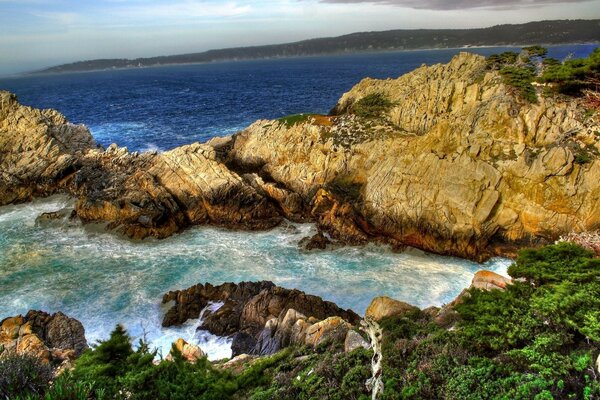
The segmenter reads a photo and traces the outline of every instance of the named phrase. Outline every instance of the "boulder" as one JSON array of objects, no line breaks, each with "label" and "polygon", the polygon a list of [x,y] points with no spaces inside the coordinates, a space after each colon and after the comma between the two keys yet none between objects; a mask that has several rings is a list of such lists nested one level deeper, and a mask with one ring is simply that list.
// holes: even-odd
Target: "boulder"
[{"label": "boulder", "polygon": [[419,308],[416,307],[404,302],[396,300],[386,296],[380,296],[373,299],[369,305],[365,313],[365,318],[369,318],[378,322],[385,318],[402,316],[402,315],[419,311]]},{"label": "boulder", "polygon": [[363,348],[367,349],[371,347],[369,343],[355,330],[349,330],[344,341],[344,351],[347,353],[352,351],[358,348]]},{"label": "boulder", "polygon": [[314,347],[320,344],[328,341],[337,342],[344,342],[346,336],[352,325],[337,315],[311,325],[306,331],[305,344]]},{"label": "boulder", "polygon": [[238,355],[247,354],[253,352],[257,344],[257,339],[253,335],[243,332],[236,332],[232,337],[232,347],[231,345],[232,354],[234,357]]},{"label": "boulder", "polygon": [[0,324],[0,356],[5,351],[20,354],[27,354],[38,358],[44,362],[50,362],[55,365],[62,364],[62,371],[73,362],[87,347],[82,323],[59,312],[52,315],[44,312],[31,310],[24,317],[20,315],[4,319]]},{"label": "boulder", "polygon": [[87,341],[85,337],[85,330],[81,322],[73,318],[67,316],[60,311],[51,315],[45,312],[32,310],[27,313],[26,319],[31,322],[33,331],[51,348],[73,350],[78,357],[82,352],[88,348]]},{"label": "boulder", "polygon": [[37,335],[33,334],[27,334],[22,336],[17,340],[16,353],[18,354],[29,355],[37,358],[44,362],[50,362],[50,351],[46,345]]},{"label": "boulder", "polygon": [[[183,359],[189,362],[194,363],[200,359],[206,356],[199,346],[191,344],[181,338],[179,338],[173,343],[173,347],[180,352]],[[173,359],[172,350],[166,358],[167,360],[172,361]]]},{"label": "boulder", "polygon": [[283,317],[270,319],[259,334],[255,345],[251,352],[252,354],[263,355],[273,354],[282,349],[290,345],[301,344],[305,343],[302,334],[301,321],[306,321],[306,316],[290,308]]},{"label": "boulder", "polygon": [[490,290],[495,289],[504,290],[508,284],[509,284],[513,281],[511,279],[490,271],[484,270],[477,271],[472,281],[471,286],[472,287],[484,290]]}]

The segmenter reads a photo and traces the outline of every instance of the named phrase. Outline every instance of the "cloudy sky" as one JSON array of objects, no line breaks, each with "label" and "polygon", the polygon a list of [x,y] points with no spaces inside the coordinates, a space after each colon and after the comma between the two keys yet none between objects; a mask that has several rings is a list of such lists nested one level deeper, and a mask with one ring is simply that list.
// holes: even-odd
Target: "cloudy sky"
[{"label": "cloudy sky", "polygon": [[449,28],[482,27],[505,23],[517,23],[545,19],[600,18],[600,0],[528,0],[524,1],[506,0],[295,0],[284,1],[264,0],[233,0],[229,1],[201,0],[0,0],[0,74],[12,73],[61,63],[95,58],[140,57],[202,51],[214,48],[279,43],[318,37],[339,35],[358,31],[421,28]]}]

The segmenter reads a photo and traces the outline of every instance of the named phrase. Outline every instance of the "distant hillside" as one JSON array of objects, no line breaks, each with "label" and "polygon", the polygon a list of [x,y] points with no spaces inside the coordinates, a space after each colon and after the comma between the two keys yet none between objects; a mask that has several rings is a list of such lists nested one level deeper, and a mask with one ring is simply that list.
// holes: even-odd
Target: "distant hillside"
[{"label": "distant hillside", "polygon": [[477,29],[438,29],[396,30],[376,32],[362,32],[337,37],[313,39],[284,44],[210,50],[205,52],[178,55],[131,59],[102,59],[76,62],[48,68],[35,73],[54,73],[151,66],[170,64],[204,63],[216,61],[257,59],[335,54],[368,51],[381,51],[472,46],[495,46],[519,44],[557,44],[587,42],[598,42],[600,38],[600,20],[571,20],[541,21],[515,25],[502,25]]}]

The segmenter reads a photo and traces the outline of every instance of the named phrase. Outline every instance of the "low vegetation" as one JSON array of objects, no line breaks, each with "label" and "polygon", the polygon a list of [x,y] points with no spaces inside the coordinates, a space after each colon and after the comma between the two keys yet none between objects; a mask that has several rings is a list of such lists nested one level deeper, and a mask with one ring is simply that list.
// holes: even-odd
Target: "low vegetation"
[{"label": "low vegetation", "polygon": [[362,98],[352,105],[351,112],[359,117],[368,118],[373,118],[380,117],[385,112],[391,108],[393,104],[387,97],[387,96],[381,93],[372,93]]},{"label": "low vegetation", "polygon": [[315,115],[315,114],[306,113],[306,114],[302,113],[304,114],[296,114],[287,116],[277,119],[278,122],[285,125],[287,127],[291,127],[297,124],[305,122]]},{"label": "low vegetation", "polygon": [[[497,70],[503,77],[506,84],[515,88],[521,97],[532,104],[538,102],[536,91],[532,83],[546,84],[546,93],[555,93],[573,96],[589,95],[586,91],[597,93],[600,87],[600,48],[595,49],[588,57],[577,59],[568,59],[561,61],[551,58],[546,58],[548,49],[538,46],[524,47],[520,54],[515,52],[506,52],[489,56],[487,60],[488,69]],[[592,100],[598,97],[591,95]]]},{"label": "low vegetation", "polygon": [[472,288],[457,309],[457,322],[454,330],[448,330],[437,326],[427,314],[419,313],[384,322],[384,361],[385,399],[590,399],[600,397],[600,385],[595,367],[600,348],[600,259],[594,259],[591,252],[571,244],[563,243],[539,249],[523,251],[514,265],[509,268],[509,275],[518,280],[505,291],[483,291]]},{"label": "low vegetation", "polygon": [[[382,321],[384,399],[597,399],[600,395],[600,380],[595,364],[600,351],[600,260],[589,251],[568,242],[538,249],[522,251],[508,272],[516,281],[504,291],[470,289],[455,308],[456,313],[450,323],[453,328],[435,322],[434,313],[418,311]],[[220,369],[204,359],[188,364],[175,350],[173,361],[154,362],[156,355],[143,341],[135,348],[125,330],[118,325],[109,338],[85,353],[76,363],[74,370],[49,383],[48,367],[32,358],[11,356],[0,361],[0,398],[19,399],[297,399],[369,399],[370,395],[364,384],[370,373],[371,350],[358,349],[346,354],[337,343],[326,343],[315,348],[290,348],[250,364],[239,375]]]}]

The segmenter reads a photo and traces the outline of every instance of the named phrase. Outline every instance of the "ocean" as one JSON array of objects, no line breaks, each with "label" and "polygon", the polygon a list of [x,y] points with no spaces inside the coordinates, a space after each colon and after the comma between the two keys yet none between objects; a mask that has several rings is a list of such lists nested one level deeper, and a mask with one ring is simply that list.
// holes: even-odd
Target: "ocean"
[{"label": "ocean", "polygon": [[[305,252],[298,247],[299,240],[316,232],[313,224],[288,224],[265,232],[238,232],[209,227],[196,227],[164,240],[129,241],[113,234],[72,223],[36,224],[36,215],[69,206],[74,201],[61,195],[24,204],[0,208],[0,319],[36,309],[52,312],[61,311],[82,321],[90,342],[106,338],[115,324],[122,323],[136,339],[144,335],[165,355],[173,341],[179,337],[200,345],[213,360],[231,355],[230,340],[195,331],[199,321],[191,321],[181,327],[165,329],[159,326],[166,308],[160,304],[163,293],[205,282],[216,284],[228,281],[269,280],[286,287],[304,290],[362,314],[373,297],[383,294],[423,307],[448,303],[467,286],[476,270],[487,269],[504,274],[511,261],[497,257],[484,264],[412,250],[398,254],[383,246],[352,247],[322,252]],[[0,88],[16,93],[22,103],[33,107],[58,109],[72,122],[86,124],[98,142],[105,146],[114,142],[131,150],[166,150],[180,145],[234,133],[258,119],[269,119],[302,112],[327,113],[341,95],[364,77],[394,78],[423,64],[446,62],[460,50],[419,51],[222,63],[94,72],[63,75],[31,76],[0,80]],[[551,47],[550,56],[564,59],[569,53],[583,57],[596,46],[589,45]],[[470,49],[482,55],[496,53],[508,48]]]}]

